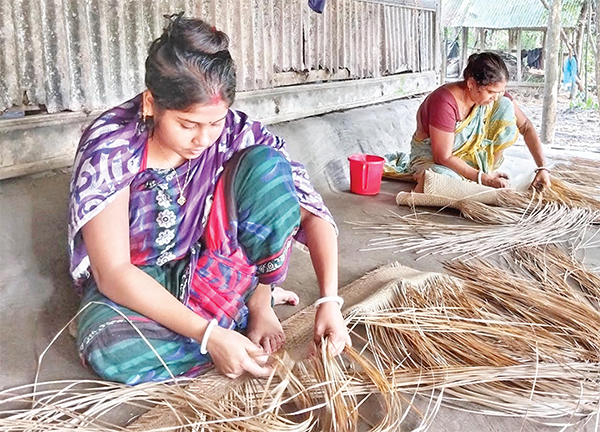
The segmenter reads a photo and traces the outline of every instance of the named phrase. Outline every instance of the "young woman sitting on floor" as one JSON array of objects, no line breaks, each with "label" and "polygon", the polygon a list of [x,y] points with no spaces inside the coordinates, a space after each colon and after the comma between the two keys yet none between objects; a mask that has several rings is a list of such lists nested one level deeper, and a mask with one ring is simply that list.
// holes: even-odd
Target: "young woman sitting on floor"
[{"label": "young woman sitting on floor", "polygon": [[281,325],[272,308],[272,303],[297,300],[295,294],[274,287],[285,279],[293,239],[308,245],[322,295],[315,319],[314,338],[328,337],[330,351],[337,356],[350,341],[340,310],[341,306],[337,291],[337,243],[334,219],[310,183],[304,166],[289,159],[284,141],[241,112],[229,109],[235,98],[235,66],[228,50],[228,36],[203,21],[174,15],[164,33],[152,43],[146,63],[145,92],[101,115],[84,133],[77,152],[71,185],[69,237],[72,275],[83,296],[78,324],[78,347],[82,360],[103,378],[130,384],[168,379],[172,375],[196,376],[212,364],[232,379],[246,372],[258,376],[270,373],[264,362],[266,355],[279,349],[286,340]]}]

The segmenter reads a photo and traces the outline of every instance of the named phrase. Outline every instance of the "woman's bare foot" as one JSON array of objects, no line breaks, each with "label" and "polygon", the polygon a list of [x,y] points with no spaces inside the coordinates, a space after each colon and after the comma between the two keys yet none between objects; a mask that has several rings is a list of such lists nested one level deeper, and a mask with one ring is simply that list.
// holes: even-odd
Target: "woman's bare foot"
[{"label": "woman's bare foot", "polygon": [[267,285],[259,284],[249,300],[247,304],[249,310],[248,325],[246,335],[251,341],[262,346],[265,352],[269,354],[275,352],[281,348],[285,341],[285,335],[280,322],[271,306],[271,288]]},{"label": "woman's bare foot", "polygon": [[417,183],[418,184],[414,187],[413,192],[418,193],[424,193],[425,174],[424,170],[419,171],[413,175],[413,178]]},{"label": "woman's bare foot", "polygon": [[296,293],[292,291],[286,290],[280,287],[275,287],[271,293],[273,299],[274,305],[291,304],[289,305],[295,306],[299,304],[299,297]]}]

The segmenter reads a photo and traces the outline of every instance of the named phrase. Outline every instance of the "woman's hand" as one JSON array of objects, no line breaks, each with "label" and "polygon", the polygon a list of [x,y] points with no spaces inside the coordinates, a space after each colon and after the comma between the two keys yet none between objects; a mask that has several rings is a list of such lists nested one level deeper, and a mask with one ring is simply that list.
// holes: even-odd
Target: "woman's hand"
[{"label": "woman's hand", "polygon": [[331,301],[319,305],[316,311],[314,333],[314,342],[318,345],[323,337],[328,338],[328,346],[329,352],[332,356],[336,356],[341,353],[346,345],[351,346],[351,340],[338,303]]},{"label": "woman's hand", "polygon": [[536,174],[531,184],[530,188],[533,188],[539,191],[543,191],[546,188],[550,188],[550,177],[549,172],[545,169],[540,169]]},{"label": "woman's hand", "polygon": [[265,366],[268,356],[260,346],[255,344],[243,335],[235,331],[217,327],[215,327],[208,340],[207,346],[207,350],[210,355],[215,366],[219,371],[228,377],[234,379],[247,372],[254,376],[267,376],[271,373],[272,369]]},{"label": "woman's hand", "polygon": [[495,171],[489,174],[482,174],[482,183],[486,186],[497,188],[507,188],[509,185],[509,178],[508,174],[499,171]]}]

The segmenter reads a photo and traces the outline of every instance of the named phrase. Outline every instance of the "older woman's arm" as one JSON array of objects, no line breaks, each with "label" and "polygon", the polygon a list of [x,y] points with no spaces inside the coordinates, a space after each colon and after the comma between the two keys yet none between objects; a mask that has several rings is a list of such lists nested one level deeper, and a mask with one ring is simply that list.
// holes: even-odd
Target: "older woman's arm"
[{"label": "older woman's arm", "polygon": [[[523,113],[514,100],[513,103],[517,120],[517,126],[524,139],[525,143],[535,162],[538,167],[545,167],[545,160],[541,141],[530,119]],[[550,178],[547,170],[538,170],[538,171],[530,187],[538,188],[549,187],[550,185]]]},{"label": "older woman's arm", "polygon": [[[447,167],[451,169],[460,175],[476,182],[478,181],[479,170],[475,169],[459,158],[452,154],[454,139],[454,133],[443,131],[430,125],[430,135],[433,159],[434,163],[440,165]],[[509,183],[507,175],[499,172],[495,172],[481,175],[482,184],[497,188],[502,188],[507,187]]]}]

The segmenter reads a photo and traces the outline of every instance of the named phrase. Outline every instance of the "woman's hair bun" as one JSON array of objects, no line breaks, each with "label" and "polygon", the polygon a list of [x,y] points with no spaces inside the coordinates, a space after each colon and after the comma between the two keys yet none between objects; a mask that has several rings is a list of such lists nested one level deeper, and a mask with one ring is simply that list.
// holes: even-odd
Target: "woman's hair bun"
[{"label": "woman's hair bun", "polygon": [[471,54],[468,59],[467,65],[463,72],[464,79],[473,78],[478,85],[485,86],[504,81],[508,82],[510,78],[508,70],[504,61],[499,55],[493,52],[482,52]]},{"label": "woman's hair bun", "polygon": [[470,63],[476,60],[480,55],[480,53],[472,53],[468,58],[467,63]]},{"label": "woman's hair bun", "polygon": [[212,55],[222,51],[228,50],[229,44],[229,37],[224,33],[211,26],[206,22],[198,19],[188,18],[183,18],[183,12],[164,16],[169,19],[169,23],[165,31],[167,38],[167,42],[176,48],[184,52],[196,53]]},{"label": "woman's hair bun", "polygon": [[157,105],[163,109],[184,110],[195,104],[206,104],[216,96],[230,106],[235,100],[236,79],[235,64],[228,50],[229,38],[225,33],[218,31],[211,25],[200,19],[190,18],[183,18],[183,13],[167,16],[169,22],[161,36],[152,42],[146,62],[145,84],[152,94]]}]

